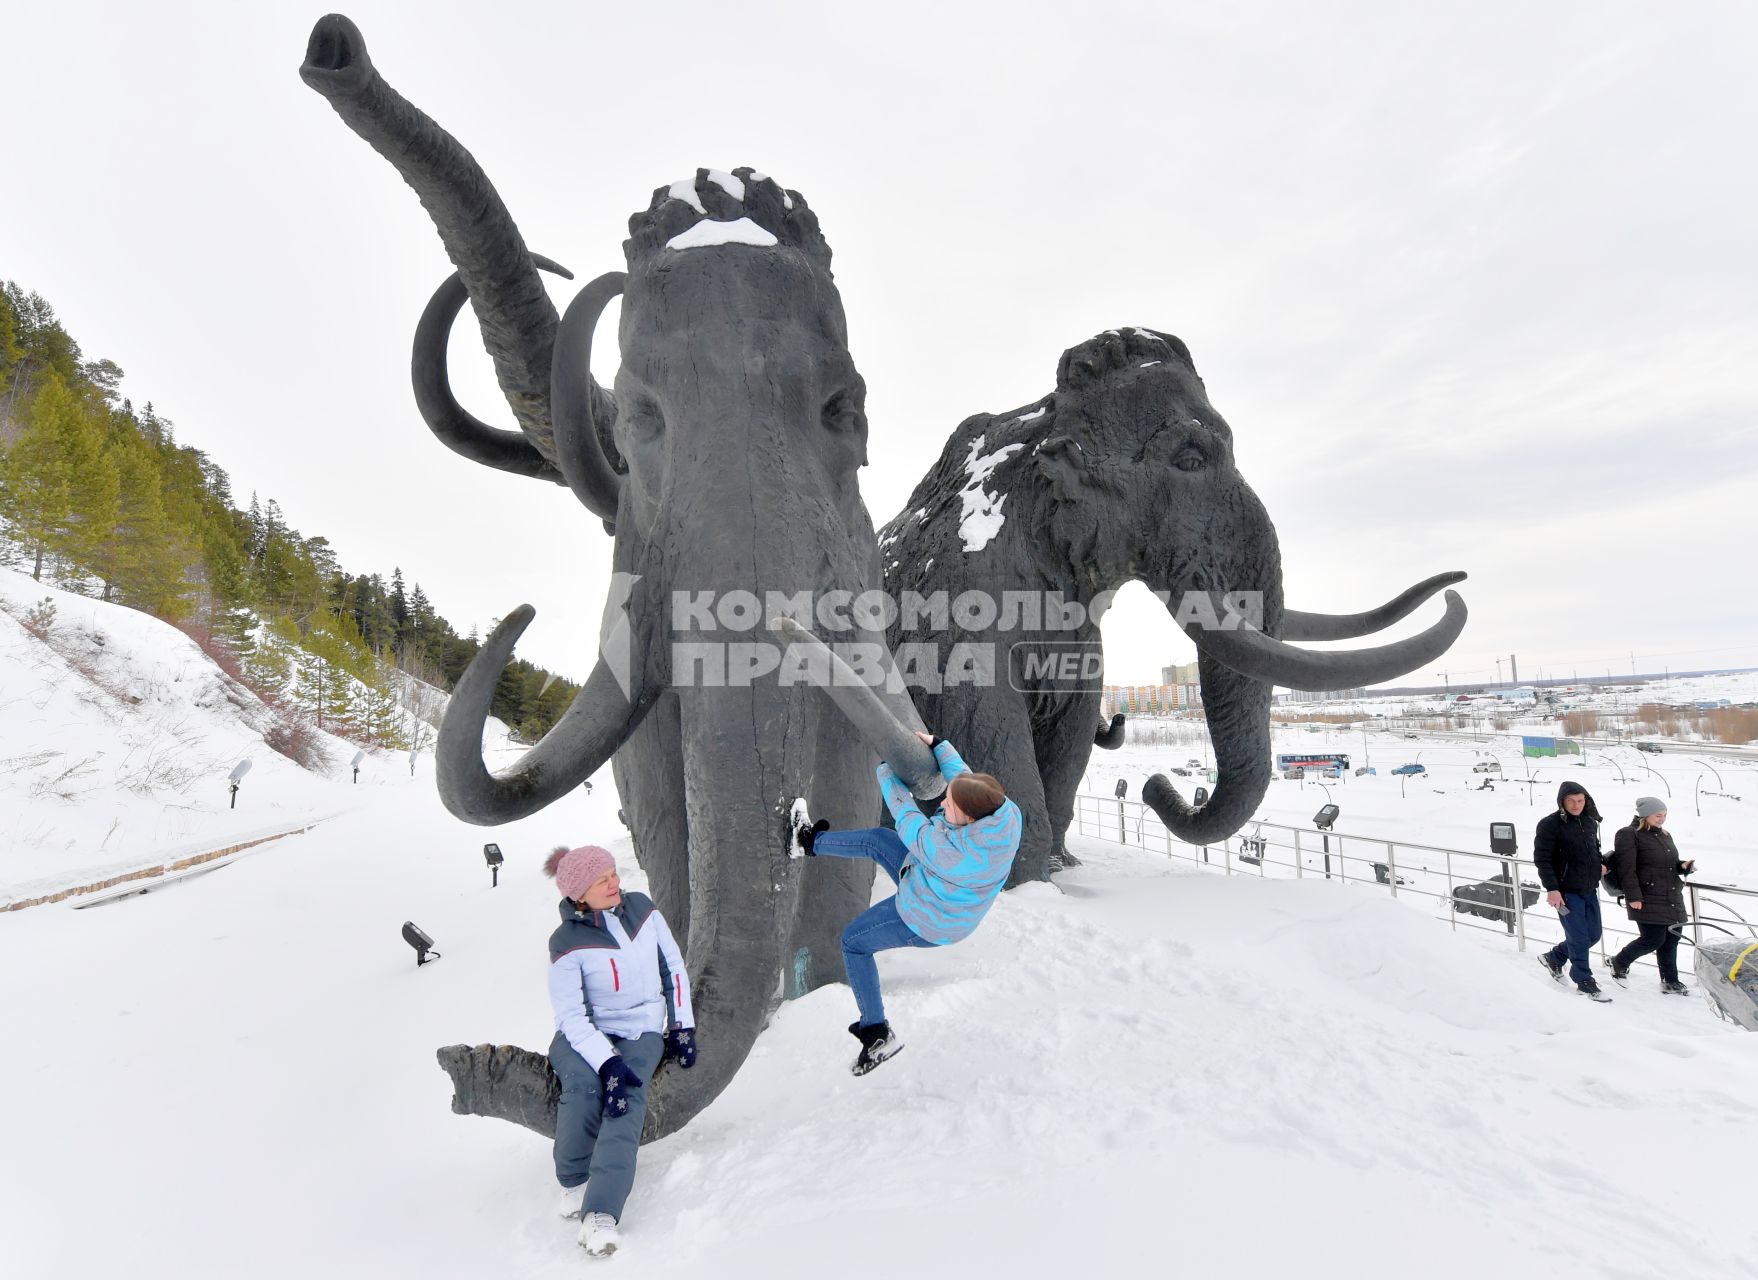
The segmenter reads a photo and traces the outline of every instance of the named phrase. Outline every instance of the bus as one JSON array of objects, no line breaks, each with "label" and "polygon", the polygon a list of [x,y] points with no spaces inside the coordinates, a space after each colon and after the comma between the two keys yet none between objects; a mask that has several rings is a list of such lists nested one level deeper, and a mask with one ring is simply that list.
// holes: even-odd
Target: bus
[{"label": "bus", "polygon": [[1307,752],[1303,753],[1279,754],[1276,758],[1276,769],[1284,774],[1294,770],[1336,771],[1340,773],[1350,769],[1350,757],[1343,753],[1328,753]]}]

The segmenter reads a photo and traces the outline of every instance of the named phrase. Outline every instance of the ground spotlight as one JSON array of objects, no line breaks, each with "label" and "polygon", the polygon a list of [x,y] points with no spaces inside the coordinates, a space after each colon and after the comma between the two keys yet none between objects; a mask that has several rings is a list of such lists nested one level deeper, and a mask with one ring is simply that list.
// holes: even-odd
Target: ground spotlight
[{"label": "ground spotlight", "polygon": [[238,789],[241,781],[251,768],[251,761],[243,758],[233,769],[228,777],[230,796],[229,808],[235,808]]},{"label": "ground spotlight", "polygon": [[417,953],[417,963],[418,967],[430,961],[440,958],[440,954],[433,949],[433,941],[430,936],[411,922],[405,921],[402,927],[401,933],[403,938]]}]

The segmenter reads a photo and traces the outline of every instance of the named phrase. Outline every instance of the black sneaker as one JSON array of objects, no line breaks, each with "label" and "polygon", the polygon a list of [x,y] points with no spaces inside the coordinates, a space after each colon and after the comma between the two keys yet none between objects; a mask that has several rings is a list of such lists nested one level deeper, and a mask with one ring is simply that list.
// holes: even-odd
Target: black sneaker
[{"label": "black sneaker", "polygon": [[1611,1002],[1612,998],[1603,992],[1595,980],[1590,978],[1584,982],[1577,984],[1579,992],[1596,1002],[1605,1003]]},{"label": "black sneaker", "polygon": [[1665,994],[1688,995],[1690,990],[1686,985],[1676,979],[1668,981],[1661,981],[1661,991]]},{"label": "black sneaker", "polygon": [[1610,978],[1622,986],[1627,986],[1627,982],[1629,970],[1627,966],[1620,966],[1614,961],[1608,964]]},{"label": "black sneaker", "polygon": [[1541,964],[1555,981],[1559,983],[1563,982],[1564,970],[1564,965],[1552,961],[1549,952],[1539,953],[1538,958]]},{"label": "black sneaker", "polygon": [[892,1031],[887,1021],[870,1027],[852,1022],[848,1029],[861,1043],[862,1049],[851,1067],[852,1074],[859,1076],[864,1075],[900,1051],[904,1046]]}]

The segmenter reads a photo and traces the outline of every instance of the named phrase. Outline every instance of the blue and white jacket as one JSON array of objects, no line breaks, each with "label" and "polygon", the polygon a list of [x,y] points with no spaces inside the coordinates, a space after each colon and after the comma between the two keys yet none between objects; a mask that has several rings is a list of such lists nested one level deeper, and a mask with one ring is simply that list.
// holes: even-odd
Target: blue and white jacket
[{"label": "blue and white jacket", "polygon": [[625,892],[619,907],[597,912],[564,898],[559,905],[562,922],[549,939],[548,990],[556,1028],[595,1071],[616,1052],[608,1037],[631,1039],[647,1033],[694,1026],[688,979],[681,952],[662,914],[645,894]]},{"label": "blue and white jacket", "polygon": [[[931,820],[922,814],[908,788],[883,761],[876,767],[883,798],[895,821],[896,832],[910,849],[897,895],[898,916],[923,940],[937,944],[956,942],[972,933],[1004,887],[1020,842],[1023,818],[1020,810],[1009,798],[992,816],[954,827],[938,814]],[[951,744],[943,741],[933,750],[946,782],[970,770]]]}]

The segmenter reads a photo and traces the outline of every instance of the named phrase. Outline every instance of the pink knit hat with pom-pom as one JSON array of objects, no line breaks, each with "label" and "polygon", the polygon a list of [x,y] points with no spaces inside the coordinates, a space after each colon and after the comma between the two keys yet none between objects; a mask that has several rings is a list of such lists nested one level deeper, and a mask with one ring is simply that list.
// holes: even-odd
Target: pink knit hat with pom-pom
[{"label": "pink knit hat with pom-pom", "polygon": [[549,856],[544,866],[545,874],[553,877],[564,896],[576,902],[581,902],[585,893],[600,878],[616,869],[613,856],[602,847],[588,845],[570,850],[565,847],[557,847]]}]

